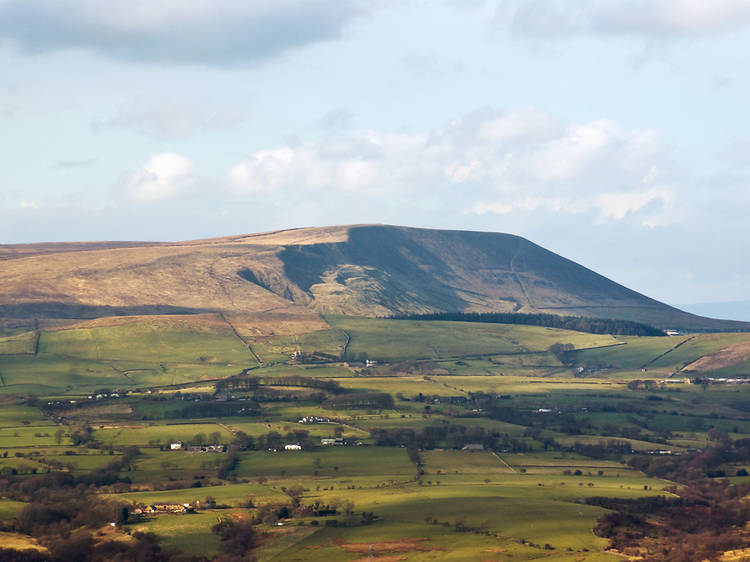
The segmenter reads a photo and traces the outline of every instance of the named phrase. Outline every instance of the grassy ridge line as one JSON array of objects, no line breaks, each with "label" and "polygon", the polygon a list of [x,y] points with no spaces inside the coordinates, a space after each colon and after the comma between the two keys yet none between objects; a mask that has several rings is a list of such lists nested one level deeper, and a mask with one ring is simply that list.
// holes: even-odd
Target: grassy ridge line
[{"label": "grassy ridge line", "polygon": [[559,316],[551,314],[503,313],[482,313],[447,312],[438,313],[399,315],[389,317],[398,320],[453,321],[528,325],[571,330],[599,334],[649,336],[659,337],[666,335],[663,331],[649,325],[633,321],[573,316]]}]

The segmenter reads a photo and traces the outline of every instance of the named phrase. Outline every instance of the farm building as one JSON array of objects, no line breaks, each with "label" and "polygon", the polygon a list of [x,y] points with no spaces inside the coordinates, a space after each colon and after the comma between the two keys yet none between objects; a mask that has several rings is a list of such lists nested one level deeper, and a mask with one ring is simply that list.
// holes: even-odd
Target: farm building
[{"label": "farm building", "polygon": [[286,444],[284,448],[285,450],[290,451],[298,451],[302,450],[302,449],[301,445],[297,444]]},{"label": "farm building", "polygon": [[184,448],[184,446],[183,442],[179,441],[170,444],[170,450],[180,450]]},{"label": "farm building", "polygon": [[474,443],[476,444],[468,444],[461,448],[462,451],[471,452],[480,452],[484,451],[484,447],[482,444],[478,444]]},{"label": "farm building", "polygon": [[139,506],[134,510],[134,514],[138,515],[145,514],[168,513],[185,513],[192,509],[190,504],[170,503],[157,503],[153,504]]},{"label": "farm building", "polygon": [[188,452],[195,453],[223,453],[227,451],[227,446],[223,444],[218,444],[216,445],[190,446],[187,448]]}]

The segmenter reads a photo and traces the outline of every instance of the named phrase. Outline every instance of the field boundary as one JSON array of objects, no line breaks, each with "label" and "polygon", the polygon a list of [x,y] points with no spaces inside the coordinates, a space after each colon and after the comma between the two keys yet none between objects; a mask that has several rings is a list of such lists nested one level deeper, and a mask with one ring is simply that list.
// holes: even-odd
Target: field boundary
[{"label": "field boundary", "polygon": [[257,362],[260,367],[264,364],[263,360],[259,357],[252,347],[250,343],[239,334],[235,327],[226,317],[223,312],[219,312],[220,317],[230,328],[234,334],[248,349],[248,350]]},{"label": "field boundary", "polygon": [[[659,360],[683,345],[696,338],[698,336],[691,336],[678,343],[677,344],[658,356],[654,358],[640,367],[641,369],[645,368]],[[679,372],[680,368],[676,371]]]},{"label": "field boundary", "polygon": [[496,453],[496,452],[492,451],[491,454],[494,456],[504,465],[513,473],[517,473],[517,471],[509,464]]}]

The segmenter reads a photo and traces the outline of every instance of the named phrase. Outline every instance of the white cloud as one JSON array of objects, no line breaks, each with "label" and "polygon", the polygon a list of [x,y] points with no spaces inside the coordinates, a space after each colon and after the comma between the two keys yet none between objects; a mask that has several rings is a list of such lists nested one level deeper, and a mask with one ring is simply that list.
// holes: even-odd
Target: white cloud
[{"label": "white cloud", "polygon": [[148,161],[131,175],[124,186],[124,194],[126,199],[137,202],[154,202],[174,199],[188,190],[194,185],[193,165],[190,160],[178,154],[167,152],[151,155]]},{"label": "white cloud", "polygon": [[283,175],[295,158],[295,151],[290,148],[279,148],[281,149],[259,151],[253,154],[251,158],[247,159],[233,167],[228,174],[228,182],[235,191],[248,193],[274,190],[279,187]]},{"label": "white cloud", "polygon": [[357,151],[360,148],[355,140],[350,143],[334,143],[315,145],[303,145],[296,147],[283,147],[275,149],[259,151],[236,165],[229,171],[228,182],[236,193],[266,192],[281,188],[311,190],[323,190],[331,188],[346,190],[358,190],[371,187],[382,170]]},{"label": "white cloud", "polygon": [[[643,209],[653,203],[659,203],[662,208],[674,204],[675,196],[673,189],[653,188],[645,191],[627,192],[609,192],[601,194],[597,199],[596,204],[600,212],[600,221],[604,222],[609,219],[622,220],[629,214]],[[644,225],[652,227],[660,225],[665,217],[663,213],[658,212],[645,217],[642,221]]]},{"label": "white cloud", "polygon": [[494,214],[508,214],[514,211],[522,211],[531,212],[539,210],[543,210],[555,213],[565,212],[566,213],[579,213],[584,212],[591,207],[591,203],[587,203],[575,202],[574,200],[561,197],[550,197],[536,196],[517,199],[509,203],[478,203],[472,207],[471,212],[477,215]]},{"label": "white cloud", "polygon": [[641,223],[656,224],[656,216],[676,204],[676,196],[670,185],[673,173],[669,155],[657,130],[624,130],[613,120],[597,120],[586,123],[566,123],[542,111],[531,109],[508,111],[484,109],[453,121],[440,130],[424,133],[407,134],[369,131],[255,152],[228,172],[228,182],[236,194],[262,195],[272,192],[281,192],[295,198],[315,194],[348,192],[386,199],[394,204],[439,205],[480,215],[525,212],[580,213],[594,211],[600,221],[621,221],[636,216]]},{"label": "white cloud", "polygon": [[240,2],[232,0],[133,0],[126,2],[103,2],[99,0],[2,0],[0,4],[0,38],[9,38],[25,51],[36,52],[74,48],[86,49],[115,58],[149,61],[168,61],[192,63],[223,63],[258,61],[270,58],[290,49],[337,37],[355,17],[365,12],[365,4],[359,0],[319,0],[313,3],[302,0],[247,0]]},{"label": "white cloud", "polygon": [[550,38],[580,35],[599,35],[664,38],[671,37],[690,37],[714,35],[742,30],[750,25],[750,1],[744,0],[500,0],[495,18],[497,24],[508,29],[513,34],[542,38]]}]

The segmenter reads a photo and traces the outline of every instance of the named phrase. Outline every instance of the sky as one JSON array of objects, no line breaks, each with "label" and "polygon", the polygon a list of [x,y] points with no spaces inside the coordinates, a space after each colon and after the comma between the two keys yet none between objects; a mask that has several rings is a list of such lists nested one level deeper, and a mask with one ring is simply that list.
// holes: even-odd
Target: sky
[{"label": "sky", "polygon": [[0,0],[0,243],[82,240],[181,240],[306,226],[363,223],[506,232],[523,236],[634,289],[671,304],[749,301],[750,269],[747,259],[750,187],[750,0],[210,0]]}]

